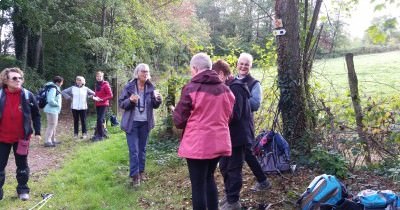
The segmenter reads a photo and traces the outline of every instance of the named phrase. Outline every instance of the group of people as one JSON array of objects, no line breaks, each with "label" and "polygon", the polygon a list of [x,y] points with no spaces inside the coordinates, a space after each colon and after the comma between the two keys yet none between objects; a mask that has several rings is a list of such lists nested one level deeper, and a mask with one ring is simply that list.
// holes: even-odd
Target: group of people
[{"label": "group of people", "polygon": [[[36,96],[22,86],[24,82],[24,74],[22,70],[18,68],[6,68],[0,74],[0,200],[3,200],[3,186],[5,182],[5,168],[8,162],[9,156],[12,148],[17,168],[16,173],[17,183],[17,193],[20,200],[28,200],[30,190],[27,184],[29,179],[29,168],[27,160],[28,150],[24,153],[20,152],[23,145],[29,144],[33,132],[37,141],[41,140],[41,116]],[[104,73],[99,70],[96,74],[96,81],[95,92],[85,86],[85,78],[81,76],[77,76],[74,85],[62,91],[60,90],[65,80],[60,76],[55,76],[52,82],[45,83],[46,99],[46,103],[42,110],[46,115],[47,125],[44,138],[44,147],[54,147],[60,143],[56,138],[56,131],[58,120],[62,105],[62,95],[67,99],[72,99],[71,106],[74,122],[74,137],[78,139],[79,129],[79,121],[81,121],[82,133],[81,139],[87,139],[87,135],[86,116],[88,107],[87,102],[87,98],[92,98],[95,102],[97,117],[96,130],[92,140],[97,141],[107,137],[104,126],[106,109],[109,105],[109,101],[113,96],[109,83],[104,80]]]},{"label": "group of people", "polygon": [[[229,210],[242,208],[239,201],[242,184],[242,169],[244,162],[248,164],[257,180],[252,189],[256,191],[269,189],[271,186],[251,150],[251,144],[255,137],[253,113],[259,109],[261,102],[262,91],[260,83],[250,75],[253,59],[249,53],[242,53],[239,58],[237,64],[238,75],[233,76],[228,63],[222,60],[218,60],[213,64],[209,56],[204,53],[197,53],[190,61],[191,81],[183,87],[180,99],[176,107],[170,106],[175,126],[183,130],[178,152],[179,157],[186,158],[191,184],[193,209],[218,209]],[[23,155],[16,153],[20,139],[29,140],[34,131],[36,138],[40,141],[40,114],[36,99],[33,94],[22,87],[23,81],[23,72],[17,68],[6,68],[0,74],[1,83],[0,94],[0,201],[3,197],[3,188],[5,177],[5,169],[11,149],[13,147],[17,168],[17,192],[20,199],[25,200],[29,199],[29,189],[27,185],[29,174],[29,168],[27,162],[27,154]],[[121,121],[121,129],[125,132],[129,153],[130,168],[129,173],[133,186],[139,186],[145,179],[146,148],[150,131],[154,128],[154,115],[153,110],[158,108],[162,102],[162,96],[151,81],[149,64],[139,63],[133,71],[133,78],[124,87],[118,99],[119,107],[124,110]],[[109,100],[113,97],[109,83],[104,80],[104,73],[100,71],[96,73],[95,91],[85,86],[85,77],[77,76],[74,85],[62,91],[63,78],[59,76],[54,77],[53,81],[47,84],[56,87],[48,89],[47,98],[47,103],[43,110],[46,114],[47,120],[47,127],[45,137],[45,147],[52,147],[57,144],[56,135],[56,129],[63,96],[67,99],[72,99],[71,108],[74,120],[74,137],[79,139],[79,120],[82,124],[82,139],[88,138],[86,124],[87,98],[91,98],[95,101],[97,116],[96,131],[92,140],[97,141],[107,137],[103,124]],[[223,178],[225,196],[218,202],[218,190],[213,176],[218,164]]]},{"label": "group of people", "polygon": [[[251,150],[251,142],[255,139],[253,113],[260,107],[262,93],[261,84],[250,75],[253,58],[249,53],[241,53],[237,65],[238,75],[235,77],[231,75],[230,67],[228,63],[222,60],[217,60],[213,65],[209,56],[203,52],[193,56],[190,62],[190,66],[192,78],[190,82],[183,87],[181,97],[176,107],[172,107],[174,124],[177,128],[184,129],[178,152],[179,157],[186,158],[191,182],[193,209],[213,209],[232,210],[241,209],[239,198],[242,185],[242,171],[243,163],[247,162],[250,168],[256,177],[257,183],[251,188],[256,191],[269,189],[271,186]],[[218,203],[218,193],[214,178],[214,173],[219,162],[220,171],[223,177],[225,195]]]}]

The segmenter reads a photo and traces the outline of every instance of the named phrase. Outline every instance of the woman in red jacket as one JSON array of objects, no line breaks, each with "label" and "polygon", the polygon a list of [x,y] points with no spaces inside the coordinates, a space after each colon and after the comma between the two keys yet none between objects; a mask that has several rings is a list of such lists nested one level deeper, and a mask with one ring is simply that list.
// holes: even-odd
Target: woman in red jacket
[{"label": "woman in red jacket", "polygon": [[[29,179],[29,169],[27,160],[28,148],[25,142],[29,143],[29,141],[33,132],[32,125],[33,124],[35,132],[36,140],[40,140],[40,115],[38,106],[35,98],[31,92],[23,88],[22,85],[24,81],[23,72],[18,68],[5,68],[0,74],[0,200],[3,200],[3,187],[5,180],[5,167],[6,167],[11,149],[13,149],[13,151],[17,168],[16,173],[16,177],[18,184],[16,189],[17,189],[18,198],[22,200],[28,200],[30,190],[27,184]],[[21,147],[21,145],[25,145],[25,147]],[[19,143],[24,143],[24,144],[19,145]]]},{"label": "woman in red jacket", "polygon": [[113,96],[111,88],[108,82],[104,80],[104,74],[101,70],[96,73],[95,95],[98,100],[95,103],[97,116],[96,129],[95,135],[93,136],[92,141],[99,141],[106,137],[105,129],[104,125],[106,112],[109,105],[109,100],[113,98]]}]

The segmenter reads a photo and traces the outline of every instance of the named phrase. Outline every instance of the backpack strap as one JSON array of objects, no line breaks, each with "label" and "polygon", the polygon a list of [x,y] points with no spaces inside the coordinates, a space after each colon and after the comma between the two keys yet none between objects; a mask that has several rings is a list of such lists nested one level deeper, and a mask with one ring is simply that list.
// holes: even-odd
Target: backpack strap
[{"label": "backpack strap", "polygon": [[[29,100],[29,91],[27,89],[23,88],[24,93],[26,101],[27,100]],[[0,99],[3,92],[3,88],[1,88],[0,91]]]},{"label": "backpack strap", "polygon": [[[23,88],[24,93],[26,101],[27,100],[28,102],[29,98],[29,91],[27,89]],[[1,93],[0,95],[1,97]]]}]

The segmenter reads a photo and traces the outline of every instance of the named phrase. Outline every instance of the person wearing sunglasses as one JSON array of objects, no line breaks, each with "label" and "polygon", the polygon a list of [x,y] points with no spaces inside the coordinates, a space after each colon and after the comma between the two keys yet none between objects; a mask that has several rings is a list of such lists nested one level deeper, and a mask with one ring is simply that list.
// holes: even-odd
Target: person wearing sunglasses
[{"label": "person wearing sunglasses", "polygon": [[[18,198],[24,201],[29,199],[30,188],[28,187],[29,173],[29,168],[27,158],[30,138],[32,134],[34,133],[36,140],[41,140],[40,133],[41,125],[39,109],[35,96],[29,91],[23,88],[22,85],[24,83],[23,72],[18,68],[5,68],[0,74],[0,200],[2,200],[4,195],[3,186],[5,182],[5,169],[8,162],[9,156],[12,148],[15,159],[15,163],[17,167],[16,172],[17,186],[16,190],[18,195]],[[21,140],[29,142],[24,153],[21,153],[19,149]],[[34,130],[32,128],[32,123]]]},{"label": "person wearing sunglasses", "polygon": [[132,179],[132,185],[135,187],[139,186],[141,181],[145,179],[144,175],[146,155],[146,149],[149,133],[154,127],[154,118],[153,109],[157,109],[162,102],[162,96],[155,88],[154,84],[150,82],[150,72],[148,64],[141,63],[136,66],[133,72],[133,76],[134,78],[125,85],[119,98],[119,105],[124,111],[121,122],[121,129],[125,131],[129,150],[130,167],[130,171],[129,175]]}]

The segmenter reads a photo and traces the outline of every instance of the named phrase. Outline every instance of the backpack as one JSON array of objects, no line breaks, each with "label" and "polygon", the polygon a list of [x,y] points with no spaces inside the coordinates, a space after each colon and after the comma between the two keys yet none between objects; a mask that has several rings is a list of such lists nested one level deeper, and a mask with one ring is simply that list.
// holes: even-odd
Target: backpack
[{"label": "backpack", "polygon": [[378,191],[368,189],[360,192],[359,192],[354,200],[359,203],[363,205],[365,210],[400,210],[400,203],[399,198],[394,192],[390,190],[386,190]]},{"label": "backpack", "polygon": [[301,196],[297,203],[300,206],[301,210],[315,210],[320,209],[321,206],[330,206],[333,210],[338,203],[343,202],[343,199],[348,196],[346,188],[335,176],[323,174],[314,178],[312,182],[309,185],[306,190]]},{"label": "backpack", "polygon": [[253,153],[257,158],[264,173],[269,174],[276,173],[280,174],[284,172],[287,172],[291,170],[290,159],[290,148],[287,142],[280,134],[273,131],[264,131],[259,135],[258,135],[256,143],[253,147]]},{"label": "backpack", "polygon": [[[39,90],[36,96],[37,101],[39,108],[43,109],[47,104],[48,103],[47,98],[47,94],[51,88],[56,88],[56,86],[52,84],[48,84],[50,85],[46,85]],[[56,97],[59,93],[59,91],[56,91]]]}]

